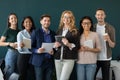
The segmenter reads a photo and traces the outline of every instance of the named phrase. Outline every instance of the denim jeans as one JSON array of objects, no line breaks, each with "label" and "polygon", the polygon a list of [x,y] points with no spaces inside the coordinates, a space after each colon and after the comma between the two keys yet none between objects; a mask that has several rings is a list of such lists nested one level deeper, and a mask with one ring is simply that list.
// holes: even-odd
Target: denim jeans
[{"label": "denim jeans", "polygon": [[9,48],[5,57],[5,76],[6,80],[8,79],[13,72],[15,72],[17,64],[18,51],[16,50],[10,49]]},{"label": "denim jeans", "polygon": [[[52,80],[52,76],[54,68],[52,63],[50,61],[46,61],[40,66],[34,66],[35,72],[36,80]],[[50,63],[51,63],[51,64],[50,65]]]},{"label": "denim jeans", "polygon": [[77,80],[94,80],[94,77],[96,69],[96,64],[78,64],[77,62]]}]

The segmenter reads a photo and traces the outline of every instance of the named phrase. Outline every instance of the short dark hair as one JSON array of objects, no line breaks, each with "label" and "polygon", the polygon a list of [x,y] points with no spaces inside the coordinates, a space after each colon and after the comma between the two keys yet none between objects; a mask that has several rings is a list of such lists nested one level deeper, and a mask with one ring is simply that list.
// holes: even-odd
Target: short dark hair
[{"label": "short dark hair", "polygon": [[99,8],[95,11],[97,11],[101,10],[105,12],[105,10],[101,8]]},{"label": "short dark hair", "polygon": [[49,17],[51,20],[51,16],[47,14],[43,14],[40,18],[41,21],[44,17]]}]

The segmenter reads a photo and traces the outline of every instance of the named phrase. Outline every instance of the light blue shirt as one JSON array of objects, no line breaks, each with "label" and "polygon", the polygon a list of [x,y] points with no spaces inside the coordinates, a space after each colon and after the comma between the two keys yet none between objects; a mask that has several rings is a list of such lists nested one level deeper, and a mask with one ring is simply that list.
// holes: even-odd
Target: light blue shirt
[{"label": "light blue shirt", "polygon": [[24,30],[20,31],[17,36],[17,40],[18,48],[18,52],[22,54],[32,54],[32,53],[29,49],[24,47],[22,48],[20,47],[20,43],[23,42],[23,39],[30,39],[31,37],[29,33],[25,28]]}]

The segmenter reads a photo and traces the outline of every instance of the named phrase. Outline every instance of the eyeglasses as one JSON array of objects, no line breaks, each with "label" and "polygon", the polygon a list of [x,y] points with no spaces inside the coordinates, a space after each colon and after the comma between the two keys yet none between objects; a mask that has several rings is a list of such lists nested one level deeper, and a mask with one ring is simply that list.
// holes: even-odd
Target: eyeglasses
[{"label": "eyeglasses", "polygon": [[82,22],[83,25],[91,25],[91,22]]}]

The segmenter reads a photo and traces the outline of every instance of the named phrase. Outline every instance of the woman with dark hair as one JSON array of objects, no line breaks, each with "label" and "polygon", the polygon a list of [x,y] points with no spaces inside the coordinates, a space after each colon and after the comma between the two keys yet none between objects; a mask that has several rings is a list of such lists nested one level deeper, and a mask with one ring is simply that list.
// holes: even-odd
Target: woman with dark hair
[{"label": "woman with dark hair", "polygon": [[[32,52],[31,53],[30,48],[26,47],[25,42],[23,41],[27,40],[31,40],[31,35],[32,31],[36,28],[35,27],[32,17],[28,16],[26,17],[24,17],[24,18],[21,25],[23,30],[18,33],[17,37],[18,49],[19,53],[20,53],[18,57],[18,61],[17,65],[20,77],[19,76],[19,80],[27,80],[28,70],[31,70],[32,66],[32,65],[29,64],[29,62]],[[31,73],[33,73],[32,71]]]},{"label": "woman with dark hair", "polygon": [[17,40],[17,35],[19,31],[18,28],[18,21],[17,17],[15,13],[11,13],[8,17],[8,27],[4,32],[0,40],[0,46],[7,46],[8,48],[7,55],[6,53],[5,60],[5,76],[6,80],[8,80],[10,76],[14,71],[15,73],[15,69],[17,61],[18,51],[16,50],[17,46],[17,42],[16,44]]},{"label": "woman with dark hair", "polygon": [[80,43],[81,47],[80,47],[78,55],[77,68],[77,80],[94,80],[94,76],[96,69],[97,53],[101,52],[100,51],[100,47],[101,49],[100,44],[98,34],[92,31],[93,27],[93,23],[91,18],[88,16],[83,17],[80,21]]}]

